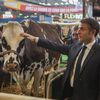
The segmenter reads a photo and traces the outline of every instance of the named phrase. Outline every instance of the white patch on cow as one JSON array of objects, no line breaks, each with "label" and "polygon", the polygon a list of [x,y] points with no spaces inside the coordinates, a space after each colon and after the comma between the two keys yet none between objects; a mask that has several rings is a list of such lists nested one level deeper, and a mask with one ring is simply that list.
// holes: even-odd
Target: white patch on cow
[{"label": "white patch on cow", "polygon": [[[25,70],[23,69],[20,75],[21,80],[24,81],[24,83],[27,82],[25,83],[29,82],[30,79],[36,70],[40,69],[42,67],[42,63],[40,62],[36,63],[38,62],[36,62],[32,63],[29,67],[28,65],[28,70],[27,71],[23,71]],[[23,72],[25,75],[25,79],[22,77],[24,77]],[[40,65],[39,66],[39,67],[36,66]],[[33,65],[34,65],[34,66],[33,67]],[[23,80],[23,79],[24,79],[25,80]]]},{"label": "white patch on cow", "polygon": [[0,57],[0,61],[2,62],[3,61],[3,57]]},{"label": "white patch on cow", "polygon": [[49,55],[47,51],[45,49],[45,66],[46,68],[49,64]]},{"label": "white patch on cow", "polygon": [[46,40],[46,35],[44,33],[43,35]]},{"label": "white patch on cow", "polygon": [[42,27],[41,30],[42,34],[44,31]]},{"label": "white patch on cow", "polygon": [[[26,93],[27,91],[27,86],[32,77],[34,77],[35,82],[34,80],[33,82],[33,87],[31,90],[33,91],[33,89],[34,88],[34,92],[33,92],[36,97],[36,94],[38,96],[37,92],[38,94],[37,90],[38,92],[38,88],[39,90],[41,76],[43,75],[43,70],[42,63],[40,62],[36,63],[38,62],[35,62],[33,63],[29,66],[27,66],[29,69],[25,71],[24,68],[22,71],[19,78],[21,79],[19,79],[20,81],[21,87],[23,92],[27,94],[30,94],[31,91],[28,91],[28,93]],[[39,68],[38,66],[39,64]],[[33,65],[34,65],[34,66],[33,67]],[[30,73],[30,71],[31,71],[31,72]],[[25,76],[24,77],[24,75],[25,75]],[[24,83],[24,84],[23,85],[23,83]]]},{"label": "white patch on cow", "polygon": [[[6,37],[5,38],[8,44],[12,46],[12,49],[16,48],[17,45],[18,47],[18,43],[23,39],[25,39],[19,35],[21,34],[19,33],[23,33],[24,31],[21,25],[17,22],[10,22],[3,27],[3,32],[2,37]],[[17,43],[17,44],[16,45],[16,43]]]},{"label": "white patch on cow", "polygon": [[[20,34],[20,33],[24,32],[24,31],[21,25],[17,22],[16,22],[11,21],[7,23],[3,28],[3,35],[5,35],[10,36],[8,35],[13,36],[11,35],[18,36],[19,38]],[[21,36],[20,38],[22,38]],[[8,33],[10,34],[7,34]]]},{"label": "white patch on cow", "polygon": [[38,96],[39,89],[41,78],[41,77],[43,74],[43,68],[40,67],[39,69],[34,72],[34,76],[35,80],[33,86],[34,90],[32,89],[33,94],[36,96]]},{"label": "white patch on cow", "polygon": [[25,24],[26,27],[29,27],[29,20],[27,20],[29,19],[25,20],[24,24]]},{"label": "white patch on cow", "polygon": [[2,44],[1,38],[0,40],[0,44]]},{"label": "white patch on cow", "polygon": [[11,53],[8,55],[9,54],[4,55],[5,62],[4,63],[4,68],[7,61],[9,64],[9,61],[10,57],[15,58],[13,62],[14,63],[18,63],[18,61],[16,59],[17,55],[13,54],[15,53]]},{"label": "white patch on cow", "polygon": [[45,70],[52,70],[57,64],[58,66],[58,60],[56,58],[52,58],[52,59],[51,63],[49,59],[49,54],[47,50],[45,50]]},{"label": "white patch on cow", "polygon": [[[19,79],[21,84],[23,84],[24,83],[25,85],[27,85],[30,79],[31,76],[31,74],[29,73],[29,70],[25,72],[24,69],[22,71],[20,75],[20,77],[19,77],[20,79]],[[24,76],[24,74],[26,75]],[[25,77],[25,78],[24,78]]]},{"label": "white patch on cow", "polygon": [[23,48],[21,48],[19,55],[22,57],[24,53],[25,47],[23,45]]}]

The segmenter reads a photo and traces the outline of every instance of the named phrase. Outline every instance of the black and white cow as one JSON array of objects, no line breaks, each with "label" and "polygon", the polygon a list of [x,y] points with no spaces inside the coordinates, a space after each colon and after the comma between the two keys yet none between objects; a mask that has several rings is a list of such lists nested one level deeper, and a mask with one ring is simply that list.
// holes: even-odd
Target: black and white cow
[{"label": "black and white cow", "polygon": [[[2,92],[3,88],[9,86],[11,84],[15,83],[15,82],[12,78],[11,74],[10,73],[3,70],[3,56],[1,55],[0,58],[0,88]],[[1,53],[2,55],[1,51],[2,53],[2,48],[1,39],[3,26],[5,24],[1,24],[0,27],[0,55]]]},{"label": "black and white cow", "polygon": [[[2,38],[2,47],[4,58],[4,65],[3,69],[7,71],[12,73],[13,71],[14,75],[16,75],[21,88],[23,93],[28,94],[32,94],[36,96],[38,96],[39,90],[40,80],[43,74],[45,68],[57,66],[59,58],[60,53],[55,52],[39,47],[35,44],[34,44],[30,41],[20,36],[21,35],[19,34],[24,32],[24,30],[28,32],[27,33],[32,35],[37,36],[44,38],[47,38],[52,41],[56,42],[61,43],[60,37],[56,31],[53,31],[56,29],[51,28],[50,30],[48,27],[48,31],[51,31],[49,32],[45,31],[39,24],[29,20],[27,20],[22,22],[22,25],[17,22],[9,22],[3,27]],[[34,75],[34,81],[32,85],[32,88],[30,92],[27,89],[27,85],[32,78]],[[25,27],[22,27],[23,26]]]}]

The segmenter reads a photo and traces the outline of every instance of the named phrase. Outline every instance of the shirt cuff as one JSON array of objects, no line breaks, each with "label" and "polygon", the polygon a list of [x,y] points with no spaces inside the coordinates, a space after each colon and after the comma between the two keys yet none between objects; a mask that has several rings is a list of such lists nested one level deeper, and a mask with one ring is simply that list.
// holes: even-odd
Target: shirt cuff
[{"label": "shirt cuff", "polygon": [[35,43],[38,43],[39,39],[39,37],[35,37]]}]

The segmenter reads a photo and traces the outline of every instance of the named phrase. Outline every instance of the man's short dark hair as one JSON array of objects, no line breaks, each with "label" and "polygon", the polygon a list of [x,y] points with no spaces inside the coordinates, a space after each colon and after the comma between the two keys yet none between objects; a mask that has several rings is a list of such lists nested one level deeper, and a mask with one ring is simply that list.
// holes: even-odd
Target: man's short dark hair
[{"label": "man's short dark hair", "polygon": [[78,30],[79,26],[78,28],[78,25],[75,25],[73,28],[74,31]]},{"label": "man's short dark hair", "polygon": [[99,23],[97,23],[99,22],[92,18],[85,18],[83,19],[79,22],[84,23],[85,23],[89,25],[91,29],[97,30],[96,31],[95,37],[99,32],[100,28],[100,27]]}]

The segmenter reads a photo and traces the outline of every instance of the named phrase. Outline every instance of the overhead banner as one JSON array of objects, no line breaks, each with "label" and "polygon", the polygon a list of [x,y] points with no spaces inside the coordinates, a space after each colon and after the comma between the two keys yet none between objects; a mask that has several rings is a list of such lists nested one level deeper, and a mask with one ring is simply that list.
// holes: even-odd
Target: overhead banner
[{"label": "overhead banner", "polygon": [[78,9],[80,8],[77,9],[76,7],[55,7],[41,6],[33,6],[25,5],[21,5],[21,6],[20,10],[24,11],[35,12],[48,13],[82,13],[82,8]]},{"label": "overhead banner", "polygon": [[34,12],[39,13],[37,12],[44,13],[65,13],[63,14],[68,13],[82,13],[82,8],[81,7],[71,6],[72,7],[68,6],[70,7],[66,6],[60,6],[62,7],[58,6],[54,7],[56,6],[43,6],[37,5],[26,3],[15,1],[9,2],[11,1],[7,2],[8,1],[4,2],[4,5],[7,7],[18,10],[29,12]]}]

